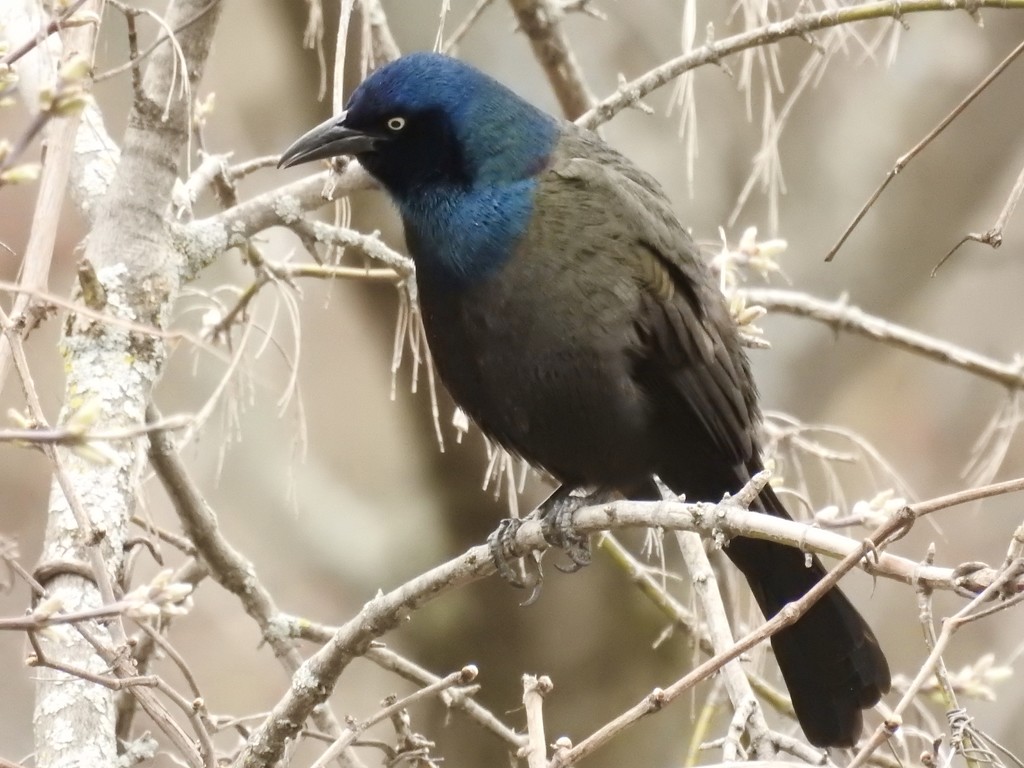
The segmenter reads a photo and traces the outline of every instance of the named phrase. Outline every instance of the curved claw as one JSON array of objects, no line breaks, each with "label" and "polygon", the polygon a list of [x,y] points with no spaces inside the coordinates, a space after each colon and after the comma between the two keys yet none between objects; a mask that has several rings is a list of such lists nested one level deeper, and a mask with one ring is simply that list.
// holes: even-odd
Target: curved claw
[{"label": "curved claw", "polygon": [[[573,517],[576,510],[584,506],[606,500],[607,492],[598,491],[588,496],[573,495],[573,488],[562,485],[531,517],[538,515],[542,524],[544,539],[552,546],[563,550],[571,562],[569,566],[555,565],[563,573],[573,573],[590,564],[592,560],[589,536],[579,534],[574,530]],[[518,519],[507,518],[501,521],[498,527],[487,539],[492,560],[500,577],[512,586],[531,590],[531,594],[521,605],[527,606],[535,602],[540,592],[543,581],[539,558],[534,555],[535,573],[525,566],[520,571],[513,567],[511,554],[514,550],[514,539],[522,521]]]},{"label": "curved claw", "polygon": [[533,604],[539,597],[542,589],[543,581],[543,574],[540,559],[535,559],[536,567],[535,575],[533,576],[531,585],[531,592],[527,599],[520,604],[520,607],[527,607]]},{"label": "curved claw", "polygon": [[555,563],[555,568],[563,573],[570,574],[577,572],[588,565],[589,565],[589,562],[581,562],[570,557],[572,562],[569,565],[565,566]]},{"label": "curved claw", "polygon": [[563,566],[556,564],[556,568],[565,573],[574,573],[589,565],[592,559],[589,537],[577,535],[561,528],[558,532],[558,545],[565,553],[572,563],[568,566]]},{"label": "curved claw", "polygon": [[[491,557],[499,576],[507,583],[517,588],[530,590],[530,595],[520,606],[528,606],[535,602],[540,594],[543,582],[543,572],[539,556],[536,552],[518,560],[523,565],[519,570],[513,567],[514,560],[511,556],[515,536],[522,523],[522,519],[508,518],[502,520],[496,530],[489,536],[487,541]],[[532,562],[533,568],[527,567],[527,562]]]}]

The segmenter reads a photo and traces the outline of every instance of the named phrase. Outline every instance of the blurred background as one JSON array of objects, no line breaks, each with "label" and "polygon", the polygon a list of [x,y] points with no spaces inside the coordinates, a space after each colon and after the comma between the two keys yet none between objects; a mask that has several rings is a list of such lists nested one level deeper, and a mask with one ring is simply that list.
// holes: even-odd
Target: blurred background
[{"label": "blurred background", "polygon": [[[646,99],[654,114],[628,109],[601,130],[606,139],[662,182],[697,239],[718,244],[720,226],[734,244],[748,225],[789,242],[773,284],[831,300],[843,296],[866,311],[1006,362],[1018,358],[1024,321],[1024,212],[1010,219],[1000,251],[968,243],[932,278],[929,271],[964,234],[991,228],[1024,162],[1024,63],[1017,62],[896,178],[830,265],[822,258],[892,165],[956,105],[1024,37],[1024,13],[983,11],[978,20],[962,12],[923,14],[863,25],[788,114],[779,149],[785,184],[774,232],[769,197],[756,189],[733,223],[728,224],[761,143],[764,95],[756,85],[749,118],[738,58],[698,70],[694,80],[699,148],[690,185],[671,84]],[[482,438],[474,430],[458,444],[449,400],[439,401],[444,450],[438,448],[424,373],[414,394],[408,356],[393,387],[390,367],[398,301],[389,284],[302,282],[300,344],[273,288],[265,289],[253,309],[282,345],[251,356],[228,401],[183,454],[219,516],[225,535],[251,559],[282,611],[339,625],[373,596],[482,541],[508,509],[506,500],[482,489],[486,460]],[[520,674],[548,674],[556,685],[545,704],[549,741],[563,734],[577,741],[652,689],[673,682],[693,664],[694,652],[678,637],[661,638],[666,621],[605,557],[571,577],[551,569],[538,603],[523,609],[524,594],[493,578],[431,603],[384,640],[441,675],[472,662],[480,667],[481,701],[512,725],[522,726]],[[834,332],[805,318],[771,315],[760,323],[773,349],[750,353],[765,408],[808,422],[840,425],[870,440],[920,499],[960,490],[976,443],[1009,394],[997,385],[868,340]],[[318,56],[302,47],[305,3],[227,2],[199,96],[217,95],[204,132],[208,152],[233,152],[233,162],[277,152],[330,113],[330,102],[318,102]],[[242,715],[268,710],[285,690],[287,678],[233,598],[209,582],[198,590],[194,612],[174,623],[169,639],[189,661],[212,712]],[[683,3],[666,0],[595,0],[607,21],[570,13],[564,23],[593,93],[600,97],[681,51]],[[1018,496],[943,511],[895,546],[898,553],[919,560],[934,541],[940,565],[975,560],[998,564],[1022,515]],[[508,5],[494,2],[457,48],[459,54],[551,112],[558,106]],[[17,540],[24,564],[35,562],[44,528],[50,469],[39,453],[5,446],[0,463],[0,535]],[[875,628],[895,670],[913,675],[925,657],[914,590],[856,572],[843,583]],[[587,762],[591,767],[682,764],[702,692],[643,722]],[[23,667],[23,637],[0,633],[0,754],[20,761],[31,751],[32,672]],[[452,766],[506,765],[504,745],[433,701],[416,705],[412,721]],[[223,361],[181,346],[156,394],[163,413],[196,412],[225,373]],[[1024,616],[1018,609],[963,629],[945,658],[955,668],[991,651],[997,663],[1018,666]],[[390,692],[408,693],[412,687],[360,659],[341,677],[334,700],[338,714],[365,718]],[[36,189],[31,185],[0,191],[0,279],[15,280],[31,221]],[[245,287],[253,277],[237,252],[227,252],[184,296],[176,325],[196,329],[213,296],[232,302],[224,286]],[[402,51],[430,49],[437,33],[441,0],[384,0],[390,26]],[[998,702],[967,701],[977,725],[1020,754],[1024,749],[1019,723],[1024,687],[1012,681],[997,687]],[[63,395],[57,319],[34,331],[28,344],[37,385],[54,420]],[[66,296],[86,223],[69,202],[62,221],[50,290]],[[398,220],[378,192],[354,196],[355,225],[403,248]],[[131,92],[128,74],[98,84],[94,92],[113,137],[121,137]],[[815,50],[803,40],[778,45],[778,111]],[[98,71],[127,60],[124,18],[108,9],[100,39]],[[743,28],[727,2],[699,3],[697,45],[711,23],[718,39]],[[261,248],[275,258],[308,259],[294,235],[276,228],[261,235]],[[159,485],[148,480],[139,506],[158,523],[178,529]],[[847,473],[846,502],[870,497],[894,482],[855,471]],[[259,171],[241,183],[243,199],[310,171]],[[1024,475],[1022,441],[1014,438],[995,478]],[[23,109],[0,110],[0,136],[16,137],[28,120]],[[28,598],[22,585],[0,597],[0,615],[19,615]],[[452,0],[445,28],[449,34],[475,3]],[[530,509],[548,490],[532,478],[519,504]],[[936,616],[949,615],[963,603],[957,596],[937,595]],[[23,404],[13,376],[0,400],[4,410]],[[325,47],[330,65],[337,9],[329,3]],[[298,394],[281,405],[292,363],[298,365]],[[828,489],[811,487],[812,502],[829,503]],[[861,43],[882,40],[872,56]],[[207,199],[196,215],[217,210]],[[347,91],[359,80],[352,66]]]}]

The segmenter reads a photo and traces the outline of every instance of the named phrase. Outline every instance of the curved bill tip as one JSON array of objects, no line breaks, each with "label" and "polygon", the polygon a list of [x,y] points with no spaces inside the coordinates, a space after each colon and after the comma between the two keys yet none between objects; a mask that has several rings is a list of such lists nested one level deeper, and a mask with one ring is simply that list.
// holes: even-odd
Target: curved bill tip
[{"label": "curved bill tip", "polygon": [[319,125],[302,136],[286,149],[279,159],[278,168],[285,168],[315,160],[344,155],[356,155],[374,150],[378,137],[344,126],[345,112]]}]

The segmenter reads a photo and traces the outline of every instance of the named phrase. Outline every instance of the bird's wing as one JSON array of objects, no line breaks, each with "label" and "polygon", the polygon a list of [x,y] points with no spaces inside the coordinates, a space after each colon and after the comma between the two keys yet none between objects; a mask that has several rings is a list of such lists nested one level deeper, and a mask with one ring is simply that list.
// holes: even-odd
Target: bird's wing
[{"label": "bird's wing", "polygon": [[609,226],[621,227],[615,238],[620,245],[617,255],[638,285],[637,329],[643,342],[636,368],[639,384],[653,391],[656,401],[667,396],[673,408],[683,408],[683,423],[699,423],[724,457],[744,466],[755,458],[755,433],[759,419],[755,386],[732,319],[718,287],[695,243],[679,223],[658,183],[598,140],[581,140],[577,152],[566,155],[553,165],[547,178],[576,187],[576,194],[604,198]]}]

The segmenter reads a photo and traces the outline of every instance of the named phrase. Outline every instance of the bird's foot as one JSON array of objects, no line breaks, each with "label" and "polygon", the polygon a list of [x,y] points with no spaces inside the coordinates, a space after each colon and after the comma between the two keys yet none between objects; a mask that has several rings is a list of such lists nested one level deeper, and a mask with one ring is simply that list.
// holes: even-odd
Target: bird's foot
[{"label": "bird's foot", "polygon": [[542,534],[547,543],[564,551],[572,563],[567,566],[555,565],[560,570],[567,573],[573,573],[590,564],[592,557],[589,536],[576,533],[572,519],[577,510],[590,505],[603,503],[613,498],[614,494],[603,491],[583,493],[562,485],[527,518],[510,518],[502,520],[496,530],[489,536],[487,541],[492,560],[500,577],[512,586],[531,590],[531,594],[522,605],[528,605],[534,602],[538,596],[543,582],[543,575],[539,553],[534,552],[524,558],[516,558],[515,538],[525,519],[540,519]]},{"label": "bird's foot", "polygon": [[573,528],[573,516],[576,510],[586,505],[585,499],[577,496],[567,495],[560,498],[552,496],[539,509],[544,539],[551,545],[564,551],[571,562],[567,567],[556,563],[555,567],[566,573],[573,573],[590,564],[592,560],[589,536],[578,534]]},{"label": "bird's foot", "polygon": [[506,518],[501,520],[496,530],[489,535],[487,541],[492,560],[500,577],[513,586],[524,589],[525,583],[510,563],[512,547],[516,534],[522,524],[522,520],[518,518]]},{"label": "bird's foot", "polygon": [[573,520],[575,512],[584,507],[606,502],[612,498],[614,494],[601,490],[583,494],[567,489],[563,486],[544,502],[538,509],[545,540],[550,544],[563,550],[572,562],[566,567],[556,565],[562,572],[573,573],[590,564],[592,560],[589,536],[575,531]]},{"label": "bird's foot", "polygon": [[[500,577],[515,588],[531,589],[531,594],[522,605],[531,605],[539,595],[543,580],[543,573],[539,557],[534,552],[524,558],[514,558],[514,539],[523,522],[521,518],[506,518],[501,521],[497,529],[489,536],[487,541],[493,563]],[[534,567],[532,571],[527,567],[527,560],[531,561]]]}]

